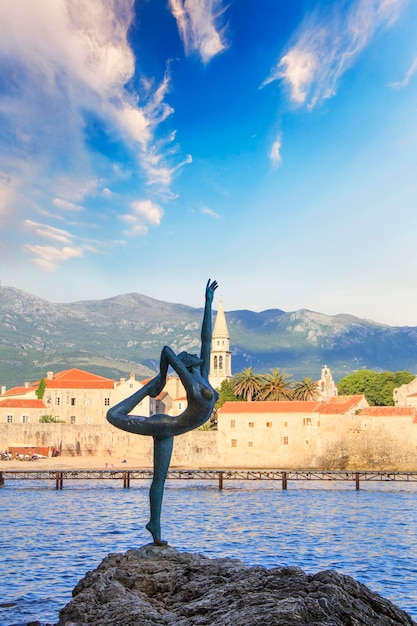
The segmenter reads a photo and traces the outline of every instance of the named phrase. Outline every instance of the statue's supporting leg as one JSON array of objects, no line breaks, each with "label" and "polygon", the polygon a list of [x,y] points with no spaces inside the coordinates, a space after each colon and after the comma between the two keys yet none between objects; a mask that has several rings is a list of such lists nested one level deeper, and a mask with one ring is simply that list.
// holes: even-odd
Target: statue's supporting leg
[{"label": "statue's supporting leg", "polygon": [[146,527],[152,535],[156,545],[166,545],[167,542],[161,541],[161,527],[160,522],[162,502],[165,482],[172,454],[174,437],[170,436],[162,439],[153,437],[154,443],[154,459],[153,478],[149,493],[150,505],[150,520]]}]

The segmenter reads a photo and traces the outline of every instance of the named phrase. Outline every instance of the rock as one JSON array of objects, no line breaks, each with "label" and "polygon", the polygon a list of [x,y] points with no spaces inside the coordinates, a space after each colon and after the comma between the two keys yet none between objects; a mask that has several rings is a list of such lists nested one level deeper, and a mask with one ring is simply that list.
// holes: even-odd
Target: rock
[{"label": "rock", "polygon": [[152,544],[120,554],[109,554],[94,571],[88,572],[73,590],[73,598],[60,612],[59,626],[195,626],[376,626],[417,625],[408,614],[352,578],[330,570],[313,575],[307,574],[297,567],[280,567],[268,569],[260,566],[250,567],[237,560],[227,558],[211,559],[198,554],[182,553],[170,547],[157,547]]}]

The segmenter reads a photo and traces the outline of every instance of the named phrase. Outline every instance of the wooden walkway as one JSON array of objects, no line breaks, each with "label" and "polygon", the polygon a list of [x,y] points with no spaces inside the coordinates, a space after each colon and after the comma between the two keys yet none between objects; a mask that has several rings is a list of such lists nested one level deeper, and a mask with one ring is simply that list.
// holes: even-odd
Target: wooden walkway
[{"label": "wooden walkway", "polygon": [[[352,482],[359,491],[361,481],[408,482],[417,482],[417,472],[384,471],[304,470],[290,470],[276,469],[266,470],[210,469],[202,470],[192,469],[188,470],[169,470],[167,480],[206,480],[215,481],[218,485],[219,489],[223,489],[225,481],[280,481],[283,489],[287,489],[289,481],[343,481]],[[151,469],[136,469],[64,470],[38,470],[34,469],[10,470],[0,470],[0,486],[4,486],[6,482],[16,480],[45,480],[54,481],[55,489],[62,489],[64,481],[75,480],[118,480],[122,483],[124,488],[129,488],[132,480],[151,480],[153,473]]]}]

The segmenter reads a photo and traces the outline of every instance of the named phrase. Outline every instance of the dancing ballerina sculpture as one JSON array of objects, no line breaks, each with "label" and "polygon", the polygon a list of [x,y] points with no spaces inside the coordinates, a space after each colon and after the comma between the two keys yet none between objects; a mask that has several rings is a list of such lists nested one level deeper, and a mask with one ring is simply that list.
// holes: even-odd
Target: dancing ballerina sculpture
[{"label": "dancing ballerina sculpture", "polygon": [[[212,305],[214,293],[218,285],[216,281],[208,280],[205,292],[205,306],[201,332],[201,348],[200,357],[183,352],[177,355],[166,345],[161,352],[159,374],[131,396],[111,408],[107,413],[107,419],[112,425],[129,432],[153,437],[154,446],[153,467],[153,478],[149,493],[150,503],[150,519],[146,527],[152,535],[155,545],[166,545],[167,541],[162,541],[160,520],[164,486],[172,454],[174,436],[179,435],[201,426],[210,418],[218,395],[208,381],[212,334]],[[149,417],[132,415],[130,411],[147,396],[155,397],[164,389],[169,365],[177,373],[184,386],[187,397],[187,407],[183,413],[175,417],[164,414],[156,414]]]}]

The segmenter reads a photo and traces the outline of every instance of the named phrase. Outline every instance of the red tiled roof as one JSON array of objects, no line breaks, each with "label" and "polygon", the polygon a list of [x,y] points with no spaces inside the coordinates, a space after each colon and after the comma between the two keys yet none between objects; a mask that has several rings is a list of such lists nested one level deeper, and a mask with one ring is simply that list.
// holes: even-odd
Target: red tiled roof
[{"label": "red tiled roof", "polygon": [[378,406],[372,406],[362,409],[360,416],[382,416],[380,417],[388,416],[386,417],[395,416],[407,416],[416,417],[416,411],[415,407],[400,407]]},{"label": "red tiled roof", "polygon": [[26,409],[33,408],[46,408],[42,400],[36,399],[15,399],[11,398],[0,401],[0,408],[28,408]]},{"label": "red tiled roof", "polygon": [[76,368],[72,368],[58,373],[51,379],[45,378],[45,382],[48,388],[53,389],[71,388],[88,389],[114,389],[114,381]]},{"label": "red tiled roof", "polygon": [[342,414],[348,410],[356,406],[365,399],[363,395],[356,395],[354,396],[341,396],[333,397],[326,402],[322,401],[277,401],[225,402],[219,411],[221,413],[232,413],[236,414],[243,413],[305,413],[332,414]]},{"label": "red tiled roof", "polygon": [[6,391],[5,396],[12,395],[24,395],[31,391],[35,390],[38,388],[38,384],[32,384],[28,387],[22,386],[12,388],[12,389]]},{"label": "red tiled roof", "polygon": [[323,404],[322,402],[314,401],[240,401],[238,402],[225,402],[219,410],[220,413],[283,413],[298,412],[311,413],[319,405]]},{"label": "red tiled roof", "polygon": [[333,396],[328,400],[329,404],[338,404],[353,403],[358,402],[364,399],[366,397],[362,394],[357,394],[355,395],[343,395]]},{"label": "red tiled roof", "polygon": [[364,395],[355,395],[351,396],[336,396],[331,398],[326,402],[321,403],[319,407],[314,411],[323,414],[342,414],[360,404],[365,399]]}]

